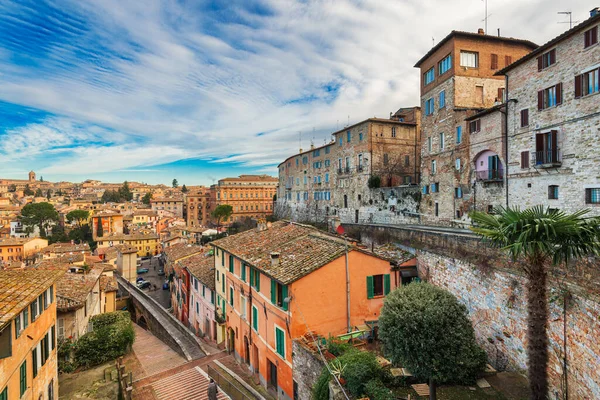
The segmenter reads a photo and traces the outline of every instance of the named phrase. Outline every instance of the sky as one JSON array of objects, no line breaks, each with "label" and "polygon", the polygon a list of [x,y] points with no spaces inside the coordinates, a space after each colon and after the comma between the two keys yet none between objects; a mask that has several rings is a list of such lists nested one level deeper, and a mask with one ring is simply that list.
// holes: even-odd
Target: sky
[{"label": "sky", "polygon": [[[174,177],[181,183],[209,185],[222,177],[244,174],[277,174],[276,165],[302,148],[323,144],[338,129],[373,116],[386,118],[398,108],[418,105],[419,71],[412,66],[437,42],[454,29],[475,32],[484,25],[485,8],[483,0],[238,0],[216,1],[190,0],[59,0],[0,0],[0,178],[25,179],[29,169],[49,181],[99,179],[112,182],[131,181],[169,184]],[[587,19],[598,0],[488,0],[488,32],[544,43],[569,28],[568,16],[556,13],[571,10],[574,22]]]}]

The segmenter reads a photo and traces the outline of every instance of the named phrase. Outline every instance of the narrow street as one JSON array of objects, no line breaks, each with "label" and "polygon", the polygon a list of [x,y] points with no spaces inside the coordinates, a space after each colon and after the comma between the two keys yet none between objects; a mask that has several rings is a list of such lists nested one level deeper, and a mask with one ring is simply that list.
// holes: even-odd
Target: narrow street
[{"label": "narrow street", "polygon": [[151,284],[150,288],[144,289],[147,294],[159,303],[162,307],[166,309],[170,308],[170,290],[163,290],[163,284],[167,279],[165,275],[160,276],[158,273],[161,268],[158,258],[152,257],[151,259],[142,261],[140,268],[147,268],[150,272],[138,275]]}]

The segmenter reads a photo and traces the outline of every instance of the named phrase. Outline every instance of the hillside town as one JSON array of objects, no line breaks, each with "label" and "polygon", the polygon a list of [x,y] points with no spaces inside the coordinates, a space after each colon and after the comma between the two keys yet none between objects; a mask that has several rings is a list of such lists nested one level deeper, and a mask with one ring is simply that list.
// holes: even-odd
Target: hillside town
[{"label": "hillside town", "polygon": [[390,104],[389,118],[368,117],[335,130],[323,145],[312,144],[278,161],[276,175],[250,174],[220,178],[211,186],[149,184],[126,180],[114,184],[91,179],[76,183],[45,179],[32,170],[25,179],[0,178],[0,399],[211,399],[261,400],[416,399],[600,399],[600,317],[600,85],[599,8],[592,9],[588,17],[543,44],[484,31],[453,30],[418,59],[406,59],[420,73],[419,104]]}]

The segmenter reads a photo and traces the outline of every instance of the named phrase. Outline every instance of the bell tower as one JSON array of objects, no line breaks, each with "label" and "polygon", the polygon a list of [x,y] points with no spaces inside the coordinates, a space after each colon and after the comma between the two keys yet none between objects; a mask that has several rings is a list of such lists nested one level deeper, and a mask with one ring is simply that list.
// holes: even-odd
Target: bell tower
[{"label": "bell tower", "polygon": [[29,174],[29,182],[35,182],[36,180],[36,176],[34,171],[30,171]]}]

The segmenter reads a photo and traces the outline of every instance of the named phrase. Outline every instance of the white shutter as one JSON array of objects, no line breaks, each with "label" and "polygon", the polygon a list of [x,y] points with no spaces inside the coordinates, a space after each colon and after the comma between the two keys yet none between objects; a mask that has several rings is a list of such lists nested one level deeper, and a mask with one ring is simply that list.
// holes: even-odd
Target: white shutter
[{"label": "white shutter", "polygon": [[61,339],[65,338],[64,337],[64,320],[63,318],[59,318],[58,321],[58,337]]},{"label": "white shutter", "polygon": [[38,374],[42,366],[42,361],[41,346],[41,342],[35,347],[36,357],[36,361]]}]

